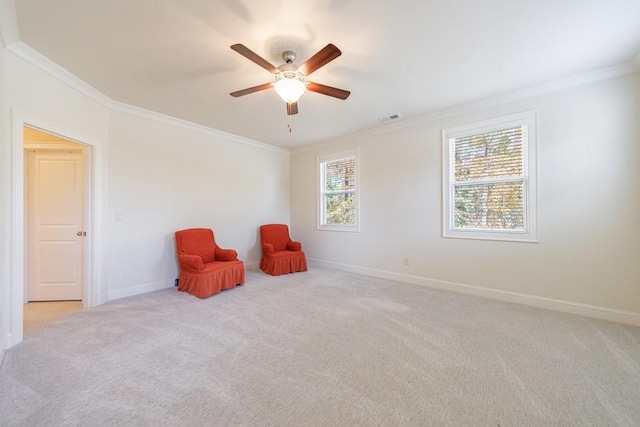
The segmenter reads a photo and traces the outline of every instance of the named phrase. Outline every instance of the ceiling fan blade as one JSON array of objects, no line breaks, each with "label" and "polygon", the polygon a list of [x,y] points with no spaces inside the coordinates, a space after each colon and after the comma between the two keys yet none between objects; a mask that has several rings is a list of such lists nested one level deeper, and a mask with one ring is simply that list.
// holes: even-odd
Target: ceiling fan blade
[{"label": "ceiling fan blade", "polygon": [[298,70],[303,74],[307,76],[328,63],[341,55],[342,53],[334,44],[329,44],[322,49],[300,66]]},{"label": "ceiling fan blade", "polygon": [[350,94],[350,91],[348,91],[329,86],[311,82],[308,82],[307,86],[307,90],[325,95],[331,96],[340,99],[344,100],[348,98]]},{"label": "ceiling fan blade", "polygon": [[293,115],[298,114],[298,107],[297,102],[292,102],[294,103],[287,103],[287,114],[289,115]]},{"label": "ceiling fan blade", "polygon": [[241,44],[235,44],[230,46],[232,50],[233,50],[262,67],[268,71],[272,73],[276,73],[278,71],[276,67],[260,56],[245,46]]},{"label": "ceiling fan blade", "polygon": [[230,93],[230,95],[234,97],[238,97],[250,94],[256,92],[268,89],[273,87],[273,83],[268,83],[264,84],[241,90]]}]

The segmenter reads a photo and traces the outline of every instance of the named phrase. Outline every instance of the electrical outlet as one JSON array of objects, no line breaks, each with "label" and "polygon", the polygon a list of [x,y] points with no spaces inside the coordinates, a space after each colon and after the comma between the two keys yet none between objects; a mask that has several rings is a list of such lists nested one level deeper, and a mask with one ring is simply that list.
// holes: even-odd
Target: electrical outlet
[{"label": "electrical outlet", "polygon": [[409,266],[410,264],[410,259],[408,257],[404,257],[403,259],[403,263],[405,266]]},{"label": "electrical outlet", "polygon": [[179,280],[177,277],[175,280],[175,286],[178,286],[179,282]]}]

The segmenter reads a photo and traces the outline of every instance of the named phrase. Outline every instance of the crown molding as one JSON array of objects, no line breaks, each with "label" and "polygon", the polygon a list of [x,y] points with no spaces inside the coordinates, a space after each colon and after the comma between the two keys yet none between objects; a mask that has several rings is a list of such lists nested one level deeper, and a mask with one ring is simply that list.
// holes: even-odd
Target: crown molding
[{"label": "crown molding", "polygon": [[114,102],[111,99],[59,65],[25,43],[19,41],[6,48],[7,50],[19,58],[41,70],[73,89],[88,97],[106,107],[110,108]]},{"label": "crown molding", "polygon": [[167,124],[216,137],[231,141],[248,145],[258,148],[281,153],[290,154],[289,150],[259,141],[247,138],[202,125],[178,118],[117,101],[112,101],[110,106],[111,110],[129,114],[161,122]]},{"label": "crown molding", "polygon": [[417,117],[393,123],[335,138],[291,150],[292,155],[362,139],[367,137],[389,133],[401,129],[452,117],[462,114],[488,108],[502,105],[546,94],[615,78],[640,71],[640,54],[638,54],[633,61],[609,67],[602,68],[560,79],[523,89],[436,111]]},{"label": "crown molding", "polygon": [[7,47],[7,50],[19,58],[57,79],[64,84],[111,110],[129,114],[197,132],[262,149],[276,152],[289,154],[289,150],[258,141],[236,135],[198,124],[114,100],[107,96],[23,42],[18,41]]}]

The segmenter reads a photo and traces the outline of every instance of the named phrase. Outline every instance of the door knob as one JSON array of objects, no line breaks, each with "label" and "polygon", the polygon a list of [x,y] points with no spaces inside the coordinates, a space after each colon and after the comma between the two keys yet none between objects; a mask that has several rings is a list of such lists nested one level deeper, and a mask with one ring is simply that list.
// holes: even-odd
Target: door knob
[{"label": "door knob", "polygon": [[78,231],[76,234],[77,236],[82,237],[82,236],[86,236],[86,232],[82,231]]}]

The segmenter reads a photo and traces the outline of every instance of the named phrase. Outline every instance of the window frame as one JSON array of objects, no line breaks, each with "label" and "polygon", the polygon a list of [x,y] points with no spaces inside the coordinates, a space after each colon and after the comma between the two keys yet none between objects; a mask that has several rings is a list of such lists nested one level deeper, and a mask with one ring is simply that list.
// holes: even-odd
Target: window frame
[{"label": "window frame", "polygon": [[[324,156],[317,157],[317,187],[318,191],[317,196],[317,229],[328,231],[355,232],[360,232],[360,182],[359,171],[360,167],[359,158],[359,150],[356,149]],[[325,220],[326,216],[324,199],[327,193],[325,190],[324,169],[324,164],[346,159],[353,158],[354,162],[355,189],[347,192],[354,194],[355,224],[347,224],[343,225],[339,224],[326,224]]]},{"label": "window frame", "polygon": [[[443,172],[442,206],[443,210],[442,227],[442,234],[444,238],[453,238],[529,242],[538,242],[537,193],[537,165],[536,154],[537,150],[536,121],[536,110],[531,110],[519,113],[503,116],[447,128],[442,130]],[[515,180],[523,183],[523,208],[524,230],[489,229],[469,229],[455,228],[455,139],[501,130],[519,126],[523,126],[523,177]],[[513,178],[487,180],[486,183],[515,181]]]}]

